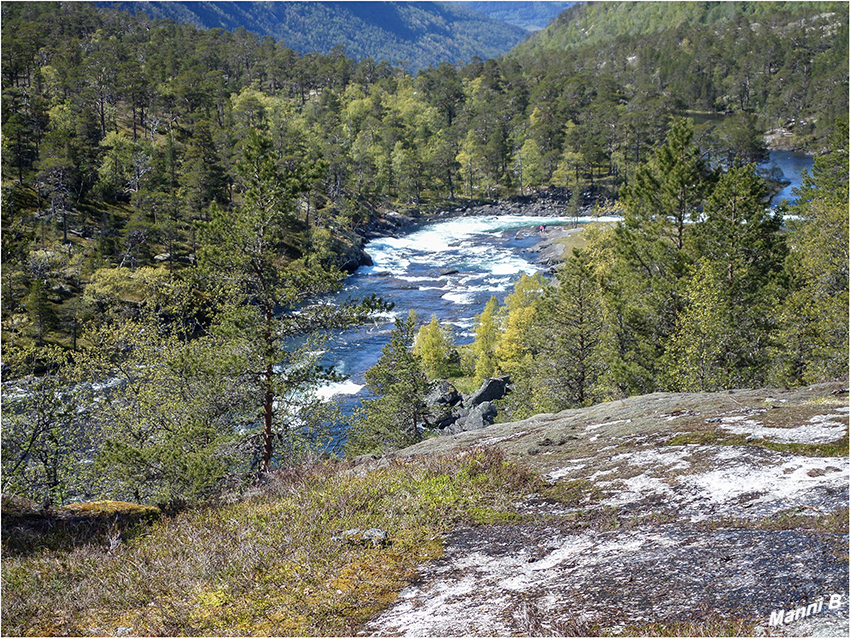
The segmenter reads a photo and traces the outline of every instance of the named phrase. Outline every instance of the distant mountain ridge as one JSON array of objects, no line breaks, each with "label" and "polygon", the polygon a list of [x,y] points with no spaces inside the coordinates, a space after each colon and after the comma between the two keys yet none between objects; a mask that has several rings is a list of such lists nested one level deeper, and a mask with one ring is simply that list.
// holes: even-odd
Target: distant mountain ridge
[{"label": "distant mountain ridge", "polygon": [[[342,46],[347,55],[358,60],[369,58],[386,61],[394,65],[403,61],[410,72],[444,63],[467,63],[475,56],[486,59],[502,55],[526,38],[528,32],[520,27],[486,15],[458,2],[191,2],[137,1],[133,2],[95,2],[99,7],[123,9],[134,14],[143,12],[152,18],[164,18],[191,24],[203,29],[220,28],[231,31],[240,27],[263,36],[270,36],[283,41],[286,46],[302,54],[313,52],[327,54],[335,47]],[[544,3],[517,3],[527,5]]]}]

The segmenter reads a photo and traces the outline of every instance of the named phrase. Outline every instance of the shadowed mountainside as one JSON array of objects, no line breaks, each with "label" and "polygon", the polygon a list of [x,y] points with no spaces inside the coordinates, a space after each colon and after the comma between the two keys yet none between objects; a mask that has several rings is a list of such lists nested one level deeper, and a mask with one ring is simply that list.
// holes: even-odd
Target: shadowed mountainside
[{"label": "shadowed mountainside", "polygon": [[314,52],[328,54],[336,47],[342,47],[346,54],[358,60],[370,58],[395,64],[403,60],[410,72],[445,63],[468,62],[475,56],[490,58],[504,54],[525,38],[527,32],[523,28],[488,16],[455,2],[154,2],[100,2],[96,4],[106,7],[117,7],[134,13],[143,12],[154,18],[168,18],[204,29],[222,28],[231,31],[241,27],[255,33],[281,40],[290,48],[303,54]]}]

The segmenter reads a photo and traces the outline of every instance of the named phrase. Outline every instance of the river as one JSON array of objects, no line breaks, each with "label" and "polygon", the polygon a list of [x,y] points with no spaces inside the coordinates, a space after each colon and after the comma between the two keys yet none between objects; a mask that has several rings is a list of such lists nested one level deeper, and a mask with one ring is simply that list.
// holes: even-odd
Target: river
[{"label": "river", "polygon": [[801,174],[804,168],[811,174],[813,163],[813,157],[802,153],[790,151],[774,151],[769,154],[769,159],[763,167],[769,169],[773,166],[777,167],[782,173],[784,180],[791,182],[775,195],[771,204],[776,205],[783,199],[787,200],[792,204],[796,201],[792,191],[800,186],[802,181]]},{"label": "river", "polygon": [[[527,250],[541,240],[539,225],[544,221],[548,226],[580,224],[598,220],[592,218],[552,217],[545,218],[515,215],[481,217],[458,217],[428,223],[401,237],[376,239],[367,244],[366,249],[374,261],[374,266],[359,269],[347,278],[340,296],[358,298],[374,293],[385,300],[396,303],[394,311],[371,324],[342,333],[331,340],[323,365],[335,365],[338,372],[348,375],[348,380],[325,388],[323,396],[335,396],[348,412],[367,396],[364,373],[380,359],[382,347],[388,342],[395,316],[405,317],[411,309],[418,314],[420,322],[428,322],[434,314],[439,322],[453,326],[457,345],[472,342],[474,320],[492,295],[503,300],[522,273],[532,274],[545,268],[535,263],[535,255]],[[776,166],[791,183],[773,199],[775,205],[781,198],[792,199],[791,189],[800,185],[800,173],[803,168],[811,170],[812,158],[799,153],[772,152],[765,168]]]}]

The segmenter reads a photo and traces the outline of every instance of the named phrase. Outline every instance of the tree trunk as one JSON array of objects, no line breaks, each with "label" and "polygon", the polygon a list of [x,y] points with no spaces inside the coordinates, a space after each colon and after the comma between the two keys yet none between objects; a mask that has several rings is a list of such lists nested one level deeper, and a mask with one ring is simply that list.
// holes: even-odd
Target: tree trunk
[{"label": "tree trunk", "polygon": [[273,372],[272,365],[267,365],[264,375],[266,382],[266,388],[263,400],[264,423],[263,428],[263,445],[260,468],[260,473],[267,473],[270,469],[274,445],[273,420],[273,410],[274,394],[271,388],[271,383]]}]

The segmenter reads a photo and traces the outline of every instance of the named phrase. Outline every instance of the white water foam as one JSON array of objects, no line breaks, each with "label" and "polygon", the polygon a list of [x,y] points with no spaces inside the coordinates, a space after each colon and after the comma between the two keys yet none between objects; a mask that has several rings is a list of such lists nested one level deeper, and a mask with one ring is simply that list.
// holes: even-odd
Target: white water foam
[{"label": "white water foam", "polygon": [[316,396],[325,402],[337,395],[356,395],[364,386],[348,380],[341,382],[328,384],[321,387],[316,390]]}]

